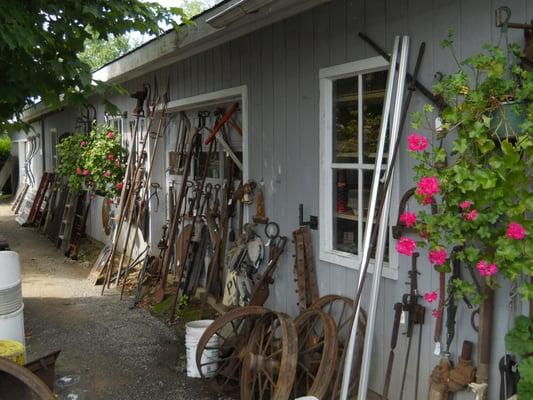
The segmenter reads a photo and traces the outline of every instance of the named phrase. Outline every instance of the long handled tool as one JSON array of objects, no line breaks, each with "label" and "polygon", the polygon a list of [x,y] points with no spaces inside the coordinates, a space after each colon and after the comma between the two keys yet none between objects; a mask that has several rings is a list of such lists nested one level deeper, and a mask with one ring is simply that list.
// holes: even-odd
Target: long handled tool
[{"label": "long handled tool", "polygon": [[[352,327],[349,344],[343,352],[341,363],[344,362],[344,368],[341,395],[341,399],[345,400],[348,395],[353,355],[358,329],[358,322],[360,310],[360,301],[370,259],[370,253],[371,245],[375,244],[379,232],[373,228],[373,224],[369,223],[366,227],[362,261],[359,276],[357,291],[354,301],[354,310],[351,320]],[[380,204],[376,218],[377,221],[384,221],[381,225],[384,229],[388,225],[384,215],[385,211],[390,191],[390,186],[399,149],[404,124],[407,117],[407,111],[415,89],[415,85],[425,48],[424,42],[420,46],[413,77],[401,116],[396,127],[397,137],[390,141],[392,152],[388,158],[390,168],[387,168],[382,191]],[[385,139],[388,123],[388,114],[390,106],[393,85],[391,81],[395,74],[395,68],[391,68],[389,74],[380,139],[380,145],[378,147],[378,157],[376,157],[376,168],[372,185],[371,196],[368,212],[368,221],[372,221],[375,213],[378,190],[380,184],[379,174],[383,157],[383,147],[381,141]],[[369,355],[363,363],[359,389],[359,397],[365,399],[368,383]],[[376,262],[376,268],[374,272],[374,283],[380,284],[382,263]],[[405,77],[407,60],[405,56],[405,61],[400,64],[400,77]],[[364,336],[369,338],[370,345],[365,347],[371,348],[372,344],[370,340],[373,335],[373,324],[369,323],[370,331]],[[373,290],[371,304],[377,304],[377,291]],[[392,56],[391,65],[396,65],[397,51]],[[380,254],[378,245],[376,256]],[[397,50],[399,43],[394,46]],[[394,109],[400,111],[398,107]],[[382,235],[387,233],[382,231]]]},{"label": "long handled tool", "polygon": [[[166,112],[168,101],[166,94],[164,97],[165,101],[161,110],[157,129],[155,133],[155,137],[153,147],[150,158],[150,164],[142,183],[138,185],[144,187],[144,201],[145,207],[147,206],[149,195],[148,183],[150,179],[154,164],[160,139],[166,127]],[[141,217],[143,214],[141,206],[143,202],[141,200],[139,209],[137,213],[135,224],[133,226],[134,230],[138,228],[140,224]],[[128,268],[126,270],[121,291],[121,299],[125,289],[126,282],[128,275]],[[137,235],[136,234],[130,248],[129,246],[128,260],[132,259],[131,258],[135,241]],[[128,250],[128,243],[125,242],[124,249],[124,253]],[[119,272],[121,269],[123,264],[119,264]],[[148,257],[149,253],[145,256]],[[131,228],[130,224],[129,231]],[[120,274],[118,278],[120,278]]]},{"label": "long handled tool", "polygon": [[117,210],[118,219],[113,236],[112,245],[110,256],[102,271],[104,271],[106,267],[108,268],[102,289],[102,295],[107,283],[111,277],[114,256],[117,250],[119,237],[123,222],[123,216],[126,206],[126,200],[128,196],[128,189],[130,181],[130,176],[133,169],[134,149],[141,116],[144,117],[143,105],[149,93],[149,84],[143,84],[143,90],[133,94],[132,97],[136,96],[137,102],[137,106],[132,114],[136,117],[132,132],[125,172],[122,184],[122,189]]},{"label": "long handled tool", "polygon": [[388,396],[391,378],[393,365],[395,356],[395,349],[397,344],[399,329],[403,307],[402,303],[398,302],[394,306],[394,312],[395,310],[394,318],[392,334],[391,339],[391,346],[388,359],[386,372],[383,390],[383,394],[382,399],[387,400]]},{"label": "long handled tool", "polygon": [[154,298],[155,302],[158,303],[164,299],[168,274],[170,267],[171,261],[174,255],[174,246],[177,236],[181,219],[181,212],[187,188],[186,181],[190,173],[190,169],[193,155],[194,146],[197,140],[198,135],[198,129],[193,127],[193,132],[191,136],[187,151],[187,155],[184,166],[184,171],[183,176],[184,182],[180,185],[180,189],[177,200],[176,205],[174,209],[174,213],[171,218],[167,236],[166,249],[161,266],[161,274],[160,281],[155,293]]}]

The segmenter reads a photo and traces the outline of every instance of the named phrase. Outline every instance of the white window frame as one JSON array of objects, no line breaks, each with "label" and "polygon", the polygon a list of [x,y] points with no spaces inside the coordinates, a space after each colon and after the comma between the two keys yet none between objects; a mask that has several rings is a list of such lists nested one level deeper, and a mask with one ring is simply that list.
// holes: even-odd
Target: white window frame
[{"label": "white window frame", "polygon": [[[333,134],[332,129],[334,121],[333,108],[333,84],[335,80],[352,77],[388,69],[389,64],[383,57],[375,57],[366,59],[325,68],[321,69],[319,73],[320,83],[320,170],[319,183],[320,201],[319,226],[320,248],[320,260],[354,269],[359,270],[361,262],[361,245],[364,233],[360,223],[358,230],[358,255],[334,249],[333,244],[333,209],[333,169],[341,169],[364,170],[363,163],[359,160],[355,163],[333,163]],[[389,219],[389,261],[383,264],[383,277],[398,280],[398,256],[394,248],[395,242],[392,236],[392,226],[396,223],[399,203],[399,175],[397,170],[393,182],[392,198]],[[374,267],[374,260],[370,260],[369,272],[373,273]],[[362,142],[358,140],[358,154],[362,154]],[[360,117],[362,114],[362,98],[358,104]],[[362,130],[362,118],[358,119],[358,129]],[[358,202],[362,202],[362,193],[358,192]],[[358,83],[360,91],[363,78],[359,78]]]}]

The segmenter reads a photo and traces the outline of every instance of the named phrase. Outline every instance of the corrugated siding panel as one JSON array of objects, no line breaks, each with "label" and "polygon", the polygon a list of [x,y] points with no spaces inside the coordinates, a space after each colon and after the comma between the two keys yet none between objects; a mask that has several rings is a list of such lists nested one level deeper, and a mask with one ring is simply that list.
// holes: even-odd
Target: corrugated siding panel
[{"label": "corrugated siding panel", "polygon": [[[282,233],[290,237],[298,222],[298,204],[304,203],[304,219],[319,213],[319,133],[318,120],[319,101],[318,74],[319,68],[375,56],[375,51],[358,38],[358,32],[363,31],[390,52],[395,34],[410,34],[412,41],[410,63],[412,71],[420,41],[425,41],[427,45],[419,80],[428,86],[434,83],[434,72],[448,73],[457,68],[448,51],[439,47],[449,28],[456,30],[457,51],[460,57],[465,57],[478,50],[485,41],[500,41],[500,32],[494,25],[494,9],[502,4],[512,7],[514,21],[523,21],[533,18],[533,6],[526,0],[488,1],[482,0],[334,0],[332,2],[275,24],[163,69],[157,74],[160,85],[164,86],[171,75],[171,100],[188,97],[225,88],[247,85],[249,94],[250,176],[256,180],[264,180],[267,214],[273,220],[279,222]],[[382,388],[385,365],[388,354],[394,304],[408,289],[406,285],[409,260],[401,258],[398,281],[386,279],[382,281],[375,332],[371,387],[379,392]],[[298,312],[293,274],[293,247],[290,242],[278,268],[269,302],[269,306],[294,315]],[[322,262],[317,267],[321,294],[335,293],[353,296],[357,277],[354,270]],[[419,396],[426,397],[428,388],[427,374],[439,360],[433,353],[433,319],[428,314],[423,336]],[[451,349],[455,355],[464,339],[476,340],[476,335],[469,325],[470,313],[461,305],[457,317],[459,330]],[[503,322],[495,330],[494,364],[503,353],[503,338],[507,323],[504,289],[497,299],[497,310]],[[423,250],[419,259],[421,292],[437,289],[439,276],[427,263],[427,255]],[[71,111],[47,118],[45,128],[72,129],[75,114]],[[413,185],[410,169],[414,162],[406,157],[400,160],[400,194]],[[407,340],[401,335],[397,349],[396,368],[392,383],[393,387],[399,387]],[[153,74],[124,84],[129,91],[138,90],[143,81],[153,82]],[[131,98],[112,96],[118,106],[129,111],[135,103]],[[415,351],[413,350],[407,375],[410,383],[414,382]],[[416,95],[410,111],[419,109],[427,100]],[[510,30],[510,41],[522,41],[522,31]],[[404,398],[413,398],[414,385],[409,383]],[[98,234],[99,224],[92,220],[89,233]],[[315,251],[318,260],[318,235],[313,231]],[[157,171],[154,177],[164,183],[164,171]],[[99,209],[91,213],[91,219],[98,220]],[[494,382],[499,381],[495,367],[492,372]],[[491,399],[497,399],[497,386],[491,393]],[[466,399],[472,395],[458,394],[457,399]],[[369,290],[368,286],[364,292],[367,299]]]}]

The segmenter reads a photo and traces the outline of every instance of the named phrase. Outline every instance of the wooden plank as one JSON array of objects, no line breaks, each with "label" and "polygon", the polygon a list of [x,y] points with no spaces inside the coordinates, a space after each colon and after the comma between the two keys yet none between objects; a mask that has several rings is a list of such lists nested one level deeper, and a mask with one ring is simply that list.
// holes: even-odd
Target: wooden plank
[{"label": "wooden plank", "polygon": [[265,210],[267,216],[272,215],[273,210],[271,201],[272,195],[271,187],[274,174],[273,168],[274,146],[274,116],[273,112],[274,108],[274,103],[273,92],[274,86],[273,63],[273,30],[271,26],[261,30],[261,53],[260,57],[261,63],[261,78],[262,84],[261,97],[262,128],[260,131],[262,136],[261,141],[262,147],[261,151],[262,165],[261,169],[262,174],[256,178],[263,180],[269,189],[264,191],[265,197]]},{"label": "wooden plank", "polygon": [[329,4],[330,28],[330,32],[328,36],[330,45],[330,53],[332,65],[345,63],[347,59],[346,44],[346,26],[347,22],[346,17],[346,5],[345,1],[334,1]]}]

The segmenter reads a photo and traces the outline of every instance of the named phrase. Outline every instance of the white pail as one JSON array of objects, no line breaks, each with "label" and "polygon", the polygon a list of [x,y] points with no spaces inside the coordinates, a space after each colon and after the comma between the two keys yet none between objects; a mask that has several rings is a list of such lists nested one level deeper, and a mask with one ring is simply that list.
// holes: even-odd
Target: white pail
[{"label": "white pail", "polygon": [[24,306],[22,305],[18,310],[12,313],[5,315],[0,315],[0,340],[14,340],[19,342],[25,345],[24,322],[23,312]]},{"label": "white pail", "polygon": [[21,281],[21,273],[19,256],[17,252],[11,251],[0,251],[0,290],[11,287],[16,283]]},{"label": "white pail", "polygon": [[[193,321],[186,324],[186,333],[185,342],[187,362],[187,377],[200,378],[201,376],[198,370],[196,362],[196,353],[198,342],[206,329],[210,326],[213,320],[200,320],[196,321]],[[202,371],[205,377],[211,377],[215,375],[217,367],[218,353],[218,336],[213,336],[209,341],[202,355],[201,363],[211,363],[202,367]]]}]

